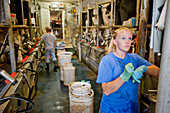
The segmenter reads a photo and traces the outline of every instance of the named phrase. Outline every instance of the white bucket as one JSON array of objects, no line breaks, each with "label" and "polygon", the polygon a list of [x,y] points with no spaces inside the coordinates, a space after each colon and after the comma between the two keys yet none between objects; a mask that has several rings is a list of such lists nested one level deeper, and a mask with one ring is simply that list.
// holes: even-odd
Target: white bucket
[{"label": "white bucket", "polygon": [[59,63],[60,67],[60,80],[63,81],[64,79],[63,75],[64,77],[63,73],[64,75],[63,70],[64,63],[70,63],[71,61],[71,60],[73,53],[71,52],[60,52],[62,53],[57,53]]},{"label": "white bucket", "polygon": [[[61,53],[57,53],[58,57],[59,57],[59,61],[62,60],[65,60],[63,59],[67,60],[72,58],[73,53],[71,52],[59,52]],[[63,61],[61,61],[61,62],[62,62]]]},{"label": "white bucket", "polygon": [[60,50],[64,50],[65,48],[65,43],[67,42],[56,42],[56,47],[57,51]]},{"label": "white bucket", "polygon": [[91,90],[91,84],[86,82],[73,82],[75,83],[71,84],[70,89],[71,87],[71,93],[78,96],[82,96],[90,94]]},{"label": "white bucket", "polygon": [[64,81],[64,74],[63,69],[63,65],[61,63],[60,68],[60,80],[63,81]]},{"label": "white bucket", "polygon": [[73,66],[64,66],[63,69],[64,81],[64,85],[68,86],[69,84],[75,81],[75,67]]},{"label": "white bucket", "polygon": [[[75,83],[71,83],[69,86],[69,93],[70,109],[70,113],[93,113],[93,100],[94,92],[91,88],[91,85],[89,83],[83,82],[74,82]],[[85,94],[81,93],[84,91],[83,90],[85,90],[84,93]],[[90,86],[90,90],[89,92],[89,88]],[[84,83],[85,85],[85,86],[83,85]]]}]

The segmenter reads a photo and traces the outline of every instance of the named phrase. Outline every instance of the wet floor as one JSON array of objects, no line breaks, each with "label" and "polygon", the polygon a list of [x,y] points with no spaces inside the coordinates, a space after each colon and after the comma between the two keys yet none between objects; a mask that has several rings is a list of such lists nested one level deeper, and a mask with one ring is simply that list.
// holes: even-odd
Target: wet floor
[{"label": "wet floor", "polygon": [[[54,72],[53,69],[53,64],[51,64],[50,67],[51,70],[48,72],[44,70],[44,71],[39,74],[38,87],[38,91],[36,96],[34,100],[34,108],[28,113],[70,113],[69,106],[69,98],[68,87],[63,85],[63,82],[60,81],[60,73],[58,68],[58,72]],[[76,69],[75,72],[75,77],[76,81],[80,81],[84,80],[86,81],[90,81],[92,88],[94,91],[94,106],[93,104],[94,109],[94,113],[98,113],[99,108],[102,94],[101,85],[97,84],[96,85],[96,80],[97,76],[83,63],[78,61],[78,58],[74,55],[73,54],[72,62]],[[45,62],[42,61],[41,65],[44,67],[45,67]]]}]

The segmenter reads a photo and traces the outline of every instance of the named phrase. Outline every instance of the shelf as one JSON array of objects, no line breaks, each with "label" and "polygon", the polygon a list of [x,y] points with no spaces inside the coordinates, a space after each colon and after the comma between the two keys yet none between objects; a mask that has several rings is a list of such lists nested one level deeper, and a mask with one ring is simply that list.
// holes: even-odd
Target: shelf
[{"label": "shelf", "polygon": [[99,26],[99,28],[111,28],[108,26]]},{"label": "shelf", "polygon": [[111,26],[111,28],[119,28],[123,27],[132,28],[137,28],[137,26],[133,27],[129,25],[113,25],[115,26]]},{"label": "shelf", "polygon": [[95,9],[95,7],[89,7],[88,10],[93,9]]},{"label": "shelf", "polygon": [[83,28],[87,28],[89,27],[83,26],[81,27]]},{"label": "shelf", "polygon": [[108,2],[101,2],[97,4],[99,5],[104,4],[111,3],[111,1],[106,1]]},{"label": "shelf", "polygon": [[34,28],[40,29],[40,27],[34,26],[31,27]]},{"label": "shelf", "polygon": [[90,26],[87,28],[97,28],[97,26]]},{"label": "shelf", "polygon": [[82,11],[82,13],[87,13],[87,11]]},{"label": "shelf", "polygon": [[22,28],[20,29],[25,28],[30,28],[30,26],[20,25],[13,25],[12,28]]},{"label": "shelf", "polygon": [[[126,26],[120,25],[116,25],[114,26],[99,26],[98,28],[106,29],[113,28],[119,28],[124,27],[131,28],[135,28],[135,30],[138,26],[133,27],[131,26]],[[87,28],[97,28],[97,26],[90,26]],[[149,26],[148,25],[148,27],[149,27]]]},{"label": "shelf", "polygon": [[0,24],[0,28],[10,28],[10,25],[9,24],[1,23]]}]

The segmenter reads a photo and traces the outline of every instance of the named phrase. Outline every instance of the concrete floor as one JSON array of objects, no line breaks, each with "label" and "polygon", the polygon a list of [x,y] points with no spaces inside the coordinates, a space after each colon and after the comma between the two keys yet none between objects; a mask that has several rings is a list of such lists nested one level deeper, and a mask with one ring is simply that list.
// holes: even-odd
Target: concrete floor
[{"label": "concrete floor", "polygon": [[[36,96],[34,100],[34,104],[35,104],[34,108],[28,113],[69,113],[69,98],[68,87],[63,85],[63,82],[60,81],[60,73],[58,68],[58,72],[54,72],[53,69],[53,64],[50,65],[51,69],[50,72],[45,71],[45,70],[39,74],[38,87],[38,91]],[[78,58],[74,55],[73,54],[72,62],[76,69],[75,74],[76,81],[82,81],[80,80],[90,81],[92,88],[94,91],[94,113],[98,113],[99,107],[100,109],[100,104],[102,93],[101,86],[100,84],[96,84],[96,80],[97,76],[83,63],[79,63]],[[42,62],[41,64],[44,68],[45,66],[45,62]]]}]

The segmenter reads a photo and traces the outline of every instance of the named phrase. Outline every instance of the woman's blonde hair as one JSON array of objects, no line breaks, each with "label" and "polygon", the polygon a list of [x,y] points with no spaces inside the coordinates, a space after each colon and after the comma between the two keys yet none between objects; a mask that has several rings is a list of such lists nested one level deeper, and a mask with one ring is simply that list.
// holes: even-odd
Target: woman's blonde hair
[{"label": "woman's blonde hair", "polygon": [[131,29],[124,27],[122,27],[114,31],[115,33],[115,40],[119,32],[120,31],[124,30],[129,31],[132,33]]},{"label": "woman's blonde hair", "polygon": [[121,27],[121,28],[115,30],[113,36],[112,40],[111,38],[111,44],[110,42],[109,47],[107,53],[111,53],[111,52],[115,51],[115,46],[113,42],[114,38],[115,40],[117,36],[119,32],[119,31],[126,30],[131,32],[132,33],[131,29],[125,27]]}]

